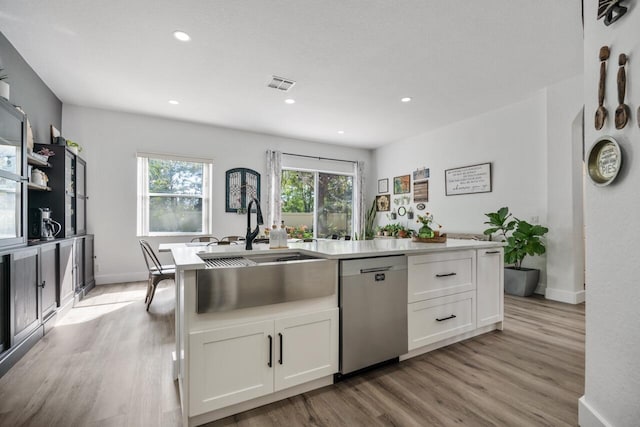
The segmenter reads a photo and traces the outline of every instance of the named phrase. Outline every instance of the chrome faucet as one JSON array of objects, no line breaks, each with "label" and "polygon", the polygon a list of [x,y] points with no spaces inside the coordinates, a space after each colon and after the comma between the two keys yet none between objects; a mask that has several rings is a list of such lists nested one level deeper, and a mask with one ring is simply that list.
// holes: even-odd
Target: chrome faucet
[{"label": "chrome faucet", "polygon": [[[247,207],[247,226],[246,241],[245,250],[252,250],[252,243],[254,239],[255,239],[259,232],[259,226],[264,224],[263,218],[259,201],[256,198],[252,198]],[[252,206],[255,202],[256,207],[257,221],[257,227],[252,231],[251,228],[251,212]]]}]

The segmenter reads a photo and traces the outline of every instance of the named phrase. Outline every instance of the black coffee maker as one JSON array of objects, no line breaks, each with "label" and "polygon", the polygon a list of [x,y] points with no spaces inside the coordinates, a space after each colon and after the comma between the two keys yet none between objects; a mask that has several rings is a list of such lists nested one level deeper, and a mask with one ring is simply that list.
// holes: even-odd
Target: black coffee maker
[{"label": "black coffee maker", "polygon": [[61,224],[55,221],[51,217],[51,212],[49,208],[39,208],[39,228],[40,240],[44,241],[53,240],[58,235],[61,230]]}]

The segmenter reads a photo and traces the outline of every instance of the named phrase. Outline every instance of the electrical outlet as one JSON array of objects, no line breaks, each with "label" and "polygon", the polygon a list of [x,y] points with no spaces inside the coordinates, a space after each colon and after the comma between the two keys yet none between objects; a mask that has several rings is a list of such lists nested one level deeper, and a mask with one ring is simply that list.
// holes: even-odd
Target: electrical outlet
[{"label": "electrical outlet", "polygon": [[533,216],[530,218],[530,222],[533,224],[538,224],[539,222],[539,216]]},{"label": "electrical outlet", "polygon": [[100,266],[97,262],[95,265],[95,271],[96,273],[100,271]]}]

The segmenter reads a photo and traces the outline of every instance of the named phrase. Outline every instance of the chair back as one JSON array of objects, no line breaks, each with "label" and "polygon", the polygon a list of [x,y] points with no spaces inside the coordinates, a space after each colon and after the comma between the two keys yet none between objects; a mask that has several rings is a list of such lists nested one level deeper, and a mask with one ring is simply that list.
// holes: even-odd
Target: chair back
[{"label": "chair back", "polygon": [[145,240],[140,240],[140,244],[147,267],[150,273],[154,270],[160,272],[161,274],[163,273],[162,269],[162,265],[159,260],[152,248],[150,244]]},{"label": "chair back", "polygon": [[217,237],[213,236],[198,236],[191,239],[191,242],[218,242],[219,240]]},{"label": "chair back", "polygon": [[233,242],[244,241],[245,239],[245,237],[241,236],[226,236],[222,238],[221,237],[220,242]]}]

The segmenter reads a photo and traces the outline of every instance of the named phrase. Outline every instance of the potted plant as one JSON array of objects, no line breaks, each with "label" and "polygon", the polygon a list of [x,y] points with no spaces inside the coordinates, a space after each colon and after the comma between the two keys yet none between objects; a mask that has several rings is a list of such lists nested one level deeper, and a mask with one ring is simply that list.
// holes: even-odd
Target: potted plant
[{"label": "potted plant", "polygon": [[490,237],[495,233],[501,234],[501,239],[506,242],[504,257],[505,264],[514,265],[505,267],[504,275],[505,293],[521,296],[530,296],[536,289],[539,279],[540,269],[526,268],[521,265],[526,256],[542,255],[547,251],[542,237],[549,231],[546,227],[539,225],[533,225],[525,221],[512,216],[508,207],[504,207],[495,212],[484,214],[490,219],[484,223],[491,226],[483,232]]},{"label": "potted plant", "polygon": [[[421,224],[421,227],[418,231],[418,237],[423,238],[430,238],[439,237],[441,227],[443,226],[433,221],[434,219],[433,214],[426,212],[424,216],[418,215],[417,223]],[[436,224],[439,230],[433,229]]]},{"label": "potted plant", "polygon": [[376,216],[376,200],[374,199],[372,204],[369,210],[365,214],[365,228],[364,232],[365,234],[364,239],[369,240],[373,239],[375,233],[374,230],[374,224]]},{"label": "potted plant", "polygon": [[76,142],[75,142],[68,139],[66,141],[66,145],[70,148],[73,153],[77,155],[81,150],[82,152],[82,147]]},{"label": "potted plant", "polygon": [[413,230],[412,230],[401,225],[399,225],[398,228],[396,235],[399,238],[411,238],[413,234]]},{"label": "potted plant", "polygon": [[5,98],[8,102],[10,94],[10,85],[4,80],[7,78],[7,74],[3,74],[4,69],[0,68],[0,97],[1,97]]}]

